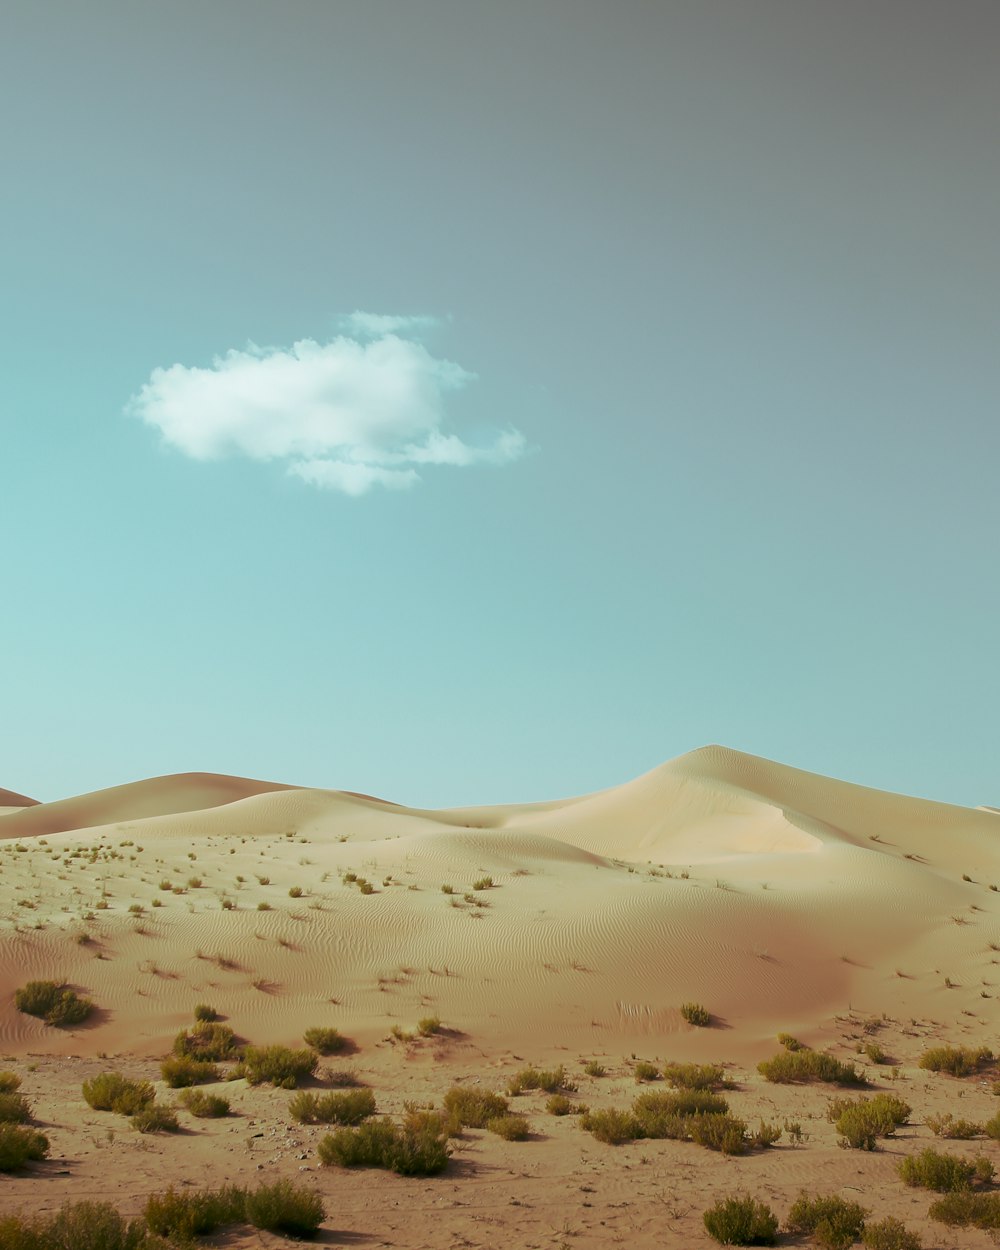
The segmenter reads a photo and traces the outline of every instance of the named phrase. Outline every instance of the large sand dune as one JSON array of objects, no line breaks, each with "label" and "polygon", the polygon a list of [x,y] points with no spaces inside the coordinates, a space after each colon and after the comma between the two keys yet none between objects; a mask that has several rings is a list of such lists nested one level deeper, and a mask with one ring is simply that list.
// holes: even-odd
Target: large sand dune
[{"label": "large sand dune", "polygon": [[[752,1050],[779,1028],[807,1028],[846,1003],[905,1013],[961,1008],[987,1023],[994,1001],[980,996],[992,972],[990,942],[1000,940],[1000,870],[997,815],[864,789],[715,746],[683,756],[613,790],[551,803],[426,811],[339,791],[307,790],[214,775],[164,777],[0,815],[4,995],[29,976],[65,978],[86,988],[103,1008],[102,1024],[69,1037],[6,1008],[0,1016],[0,1043],[9,1048],[160,1048],[197,1000],[209,993],[247,1033],[277,1041],[318,1020],[373,1037],[432,1008],[458,1028],[506,1039],[588,1040],[658,1035],[695,1043],[677,1008],[686,1000],[700,1000]],[[697,1035],[698,1049],[733,1048],[734,1035],[723,1029]],[[373,893],[363,894],[347,874],[369,879]],[[484,876],[493,888],[472,888]]]}]

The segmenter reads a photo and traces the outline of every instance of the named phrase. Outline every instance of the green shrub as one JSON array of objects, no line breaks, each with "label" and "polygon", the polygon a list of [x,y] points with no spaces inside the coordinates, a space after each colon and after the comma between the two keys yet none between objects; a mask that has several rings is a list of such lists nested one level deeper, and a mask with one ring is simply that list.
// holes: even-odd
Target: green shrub
[{"label": "green shrub", "polygon": [[574,1105],[569,1098],[561,1094],[553,1094],[546,1102],[546,1111],[555,1116],[564,1116],[572,1113],[574,1109]]},{"label": "green shrub", "polygon": [[523,1116],[509,1114],[492,1118],[487,1121],[486,1128],[491,1132],[509,1141],[522,1141],[527,1139],[530,1134],[528,1122]]},{"label": "green shrub", "polygon": [[872,1151],[877,1148],[876,1138],[893,1136],[898,1125],[906,1123],[911,1112],[910,1106],[893,1095],[879,1094],[869,1099],[864,1098],[853,1101],[842,1099],[833,1099],[827,1110],[827,1116],[834,1124],[845,1144],[852,1148]]},{"label": "green shrub", "polygon": [[12,1093],[19,1089],[21,1082],[21,1078],[9,1071],[0,1072],[0,1094]]},{"label": "green shrub", "polygon": [[319,1095],[313,1092],[301,1091],[289,1101],[289,1115],[299,1123],[329,1123],[352,1126],[360,1124],[362,1120],[376,1113],[376,1102],[372,1091],[365,1088],[336,1093],[331,1092]]},{"label": "green shrub", "polygon": [[252,1085],[268,1082],[277,1087],[290,1089],[314,1073],[318,1062],[317,1054],[310,1049],[292,1050],[280,1044],[263,1047],[247,1046],[243,1058],[247,1081]]},{"label": "green shrub", "polygon": [[436,1175],[446,1168],[450,1154],[445,1121],[440,1115],[424,1112],[410,1112],[401,1129],[388,1120],[367,1121],[355,1128],[341,1128],[323,1138],[316,1149],[323,1164],[350,1167],[364,1166],[386,1168],[408,1176]]},{"label": "green shrub", "polygon": [[585,1074],[591,1077],[598,1078],[603,1077],[607,1075],[607,1071],[606,1067],[595,1060],[591,1060],[584,1067]]},{"label": "green shrub", "polygon": [[197,1022],[216,1022],[219,1018],[219,1014],[215,1008],[207,1004],[197,1004],[194,1009],[194,1017]]},{"label": "green shrub", "polygon": [[734,1196],[719,1201],[702,1213],[706,1230],[714,1240],[723,1245],[746,1246],[774,1246],[777,1240],[778,1220],[768,1205],[750,1196]]},{"label": "green shrub", "polygon": [[866,1223],[862,1232],[862,1242],[866,1250],[922,1250],[923,1243],[917,1234],[908,1230],[902,1222],[894,1217],[890,1216],[874,1223]]},{"label": "green shrub", "polygon": [[246,1192],[244,1209],[246,1220],[256,1228],[310,1239],[315,1236],[325,1216],[324,1204],[319,1194],[305,1185],[297,1185],[286,1178],[269,1183],[263,1183],[257,1189]]},{"label": "green shrub", "polygon": [[970,1161],[936,1151],[932,1148],[926,1148],[918,1155],[904,1158],[898,1166],[899,1175],[907,1186],[924,1188],[945,1192],[969,1189],[974,1180],[988,1182],[993,1177],[993,1166],[982,1156]]},{"label": "green shrub", "polygon": [[127,1222],[111,1204],[81,1201],[67,1204],[53,1215],[27,1218],[18,1216],[0,1218],[0,1245],[6,1250],[148,1250],[155,1250],[143,1221]]},{"label": "green shrub", "polygon": [[746,1122],[727,1114],[716,1114],[698,1114],[690,1119],[690,1136],[699,1145],[726,1155],[736,1155],[746,1153],[749,1145]]},{"label": "green shrub", "polygon": [[[984,1133],[984,1125],[963,1119],[956,1119],[950,1112],[939,1115],[928,1115],[925,1119],[925,1123],[935,1136],[947,1139],[967,1140],[980,1136]],[[1000,1127],[1000,1114],[994,1119]]]},{"label": "green shrub", "polygon": [[796,1051],[782,1051],[769,1060],[760,1061],[757,1066],[758,1072],[768,1081],[774,1083],[791,1083],[817,1081],[848,1086],[864,1086],[868,1083],[863,1073],[859,1072],[854,1065],[842,1062],[827,1054],[804,1049]]},{"label": "green shrub", "polygon": [[681,1004],[680,1013],[686,1022],[697,1027],[708,1027],[711,1022],[711,1013],[701,1004],[693,1002]]},{"label": "green shrub", "polygon": [[55,1027],[70,1027],[87,1019],[94,1009],[92,1001],[78,996],[75,991],[53,981],[31,981],[15,992],[15,1005],[19,1011],[42,1019],[48,1024]]},{"label": "green shrub", "polygon": [[145,1222],[153,1233],[182,1244],[189,1242],[195,1237],[211,1234],[222,1227],[245,1219],[246,1190],[235,1186],[180,1193],[171,1186],[164,1193],[154,1194],[148,1198],[144,1211]]},{"label": "green shrub", "polygon": [[164,1132],[177,1132],[180,1128],[176,1114],[172,1108],[154,1102],[150,1102],[142,1106],[131,1118],[131,1124],[139,1132],[145,1134]]},{"label": "green shrub", "polygon": [[589,1111],[583,1114],[580,1119],[581,1128],[589,1132],[598,1140],[608,1144],[616,1145],[631,1141],[644,1135],[642,1128],[633,1114],[616,1109],[606,1109],[595,1111]]},{"label": "green shrub", "polygon": [[[776,1124],[765,1121],[761,1118],[758,1128],[751,1135],[750,1140],[753,1147],[764,1149],[774,1145],[781,1137],[784,1130]],[[790,1131],[795,1126],[785,1125]]]},{"label": "green shrub", "polygon": [[922,1069],[938,1072],[945,1072],[958,1078],[971,1075],[993,1062],[994,1056],[987,1047],[978,1048],[942,1046],[929,1049],[919,1058],[919,1065]]},{"label": "green shrub", "polygon": [[863,1052],[870,1061],[878,1065],[885,1064],[888,1060],[888,1056],[882,1047],[878,1044],[874,1042],[867,1042],[863,1048]]},{"label": "green shrub", "polygon": [[444,1117],[434,1112],[411,1110],[407,1114],[397,1136],[391,1159],[391,1168],[403,1176],[426,1176],[440,1174],[446,1167],[452,1151],[448,1143],[448,1125]]},{"label": "green shrub", "polygon": [[644,1061],[635,1062],[633,1069],[633,1075],[636,1083],[641,1083],[659,1079],[660,1077],[660,1070],[655,1064]]},{"label": "green shrub", "polygon": [[989,1231],[1000,1231],[1000,1194],[974,1192],[967,1189],[950,1192],[930,1205],[929,1214],[931,1218],[952,1227],[972,1226]]},{"label": "green shrub", "polygon": [[188,1057],[211,1062],[219,1062],[240,1057],[242,1048],[235,1038],[232,1028],[227,1024],[209,1021],[199,1021],[191,1028],[178,1034],[173,1042],[173,1051],[176,1056]]},{"label": "green shrub", "polygon": [[217,1082],[220,1078],[218,1070],[214,1063],[182,1056],[174,1056],[161,1062],[161,1077],[170,1088],[182,1088],[198,1084]]},{"label": "green shrub", "polygon": [[464,1127],[484,1128],[488,1120],[507,1114],[509,1110],[509,1105],[506,1099],[495,1093],[455,1085],[444,1096],[443,1103],[448,1114]]},{"label": "green shrub", "polygon": [[723,1068],[719,1065],[684,1063],[670,1063],[663,1068],[663,1076],[672,1085],[679,1088],[703,1090],[713,1090],[732,1087],[732,1082],[726,1078]]},{"label": "green shrub", "polygon": [[867,1210],[860,1205],[835,1195],[811,1198],[803,1192],[791,1207],[786,1223],[786,1228],[790,1233],[810,1235],[817,1244],[827,1250],[845,1250],[860,1238]]},{"label": "green shrub", "polygon": [[202,1090],[189,1088],[184,1090],[179,1099],[182,1106],[191,1114],[198,1118],[220,1118],[226,1116],[230,1113],[231,1107],[229,1100],[222,1095],[210,1094]]},{"label": "green shrub", "polygon": [[392,1167],[387,1160],[391,1159],[398,1140],[398,1131],[392,1121],[383,1119],[366,1122],[354,1128],[345,1127],[323,1137],[318,1144],[317,1152],[322,1164],[344,1167]]},{"label": "green shrub", "polygon": [[473,882],[473,890],[479,891],[492,888],[494,884],[493,876],[484,876]]},{"label": "green shrub", "polygon": [[443,1024],[438,1016],[429,1016],[418,1021],[417,1026],[417,1030],[421,1036],[428,1037],[436,1034],[440,1032]]},{"label": "green shrub", "polygon": [[551,1070],[539,1070],[530,1066],[521,1070],[510,1079],[507,1090],[508,1094],[516,1096],[527,1090],[540,1090],[550,1093],[565,1091],[571,1092],[577,1088],[575,1084],[567,1075],[564,1068],[561,1064],[558,1068]]},{"label": "green shrub", "polygon": [[315,1026],[304,1031],[303,1038],[307,1046],[316,1051],[321,1055],[326,1056],[342,1053],[349,1047],[348,1039],[342,1036],[336,1028]]},{"label": "green shrub", "polygon": [[25,1124],[31,1120],[31,1108],[24,1096],[16,1093],[0,1093],[0,1123],[8,1123]]},{"label": "green shrub", "polygon": [[982,1130],[985,1135],[995,1140],[1000,1140],[1000,1112],[999,1112],[982,1125]]},{"label": "green shrub", "polygon": [[0,1172],[7,1172],[20,1168],[27,1162],[40,1161],[47,1156],[49,1149],[48,1139],[40,1132],[17,1124],[0,1123]]},{"label": "green shrub", "polygon": [[777,1034],[776,1041],[788,1051],[797,1051],[803,1048],[802,1043],[792,1035],[786,1032]]},{"label": "green shrub", "polygon": [[88,1081],[83,1081],[82,1092],[85,1100],[94,1110],[106,1110],[125,1115],[134,1115],[155,1098],[155,1091],[151,1083],[131,1081],[117,1072],[102,1073]]}]

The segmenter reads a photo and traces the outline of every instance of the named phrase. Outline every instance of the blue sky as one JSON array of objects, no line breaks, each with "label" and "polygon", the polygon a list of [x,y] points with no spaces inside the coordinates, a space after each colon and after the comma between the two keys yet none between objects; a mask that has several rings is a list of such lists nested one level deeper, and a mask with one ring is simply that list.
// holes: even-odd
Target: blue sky
[{"label": "blue sky", "polygon": [[194,4],[13,4],[0,59],[5,138],[0,270],[0,549],[7,599],[1,619],[0,784],[48,799],[171,770],[204,769],[367,791],[423,806],[556,797],[618,783],[682,751],[713,741],[859,782],[962,803],[1000,803],[998,292],[1000,13],[992,2],[823,4],[553,0]]}]

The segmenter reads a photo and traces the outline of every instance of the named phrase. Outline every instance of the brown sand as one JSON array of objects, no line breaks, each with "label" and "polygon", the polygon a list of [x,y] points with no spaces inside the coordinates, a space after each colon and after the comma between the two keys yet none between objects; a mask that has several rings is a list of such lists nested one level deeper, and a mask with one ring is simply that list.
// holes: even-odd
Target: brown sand
[{"label": "brown sand", "polygon": [[[997,813],[920,801],[833,781],[718,747],[707,747],[612,790],[561,802],[432,812],[397,806],[364,796],[204,775],[159,778],[50,804],[18,805],[0,817],[0,1052],[20,1075],[53,1144],[52,1159],[28,1174],[0,1180],[0,1209],[108,1193],[130,1210],[167,1182],[304,1173],[327,1194],[333,1241],[399,1246],[709,1245],[699,1214],[714,1198],[742,1188],[769,1200],[782,1216],[800,1189],[841,1192],[926,1230],[927,1245],[987,1246],[986,1234],[938,1229],[926,1221],[929,1196],[895,1179],[897,1157],[929,1143],[924,1116],[941,1110],[985,1120],[997,1105],[989,1084],[926,1074],[914,1065],[929,1039],[995,1045],[1000,910]],[[470,1131],[444,1177],[420,1181],[319,1169],[313,1148],[320,1131],[291,1124],[286,1092],[230,1085],[240,1119],[193,1122],[184,1138],[139,1138],[122,1119],[89,1110],[78,1094],[82,1078],[113,1065],[149,1077],[198,1002],[211,1001],[247,1039],[296,1044],[308,1025],[334,1025],[358,1043],[354,1065],[390,1113],[409,1099],[433,1101],[456,1080],[497,1088],[524,1062],[567,1064],[590,1106],[627,1106],[635,1094],[631,1058],[725,1061],[740,1083],[730,1102],[743,1119],[799,1120],[808,1140],[733,1160],[672,1141],[606,1147],[566,1120],[544,1114],[544,1095],[519,1099],[536,1136],[521,1144]],[[824,1114],[829,1088],[768,1086],[754,1071],[782,1030],[850,1059],[875,1018],[915,1120],[875,1155],[840,1149]],[[67,1033],[13,1010],[12,990],[32,978],[67,980],[100,1005],[95,1021]],[[400,1044],[389,1033],[435,1013],[451,1031],[436,1039]],[[692,1029],[678,1012],[691,999],[711,1009],[715,1027]],[[943,1143],[955,1153],[999,1155],[993,1141]],[[581,1060],[605,1062],[609,1078],[583,1077]],[[364,895],[346,873],[369,879],[375,892]],[[269,1243],[233,1233],[225,1245]]]}]

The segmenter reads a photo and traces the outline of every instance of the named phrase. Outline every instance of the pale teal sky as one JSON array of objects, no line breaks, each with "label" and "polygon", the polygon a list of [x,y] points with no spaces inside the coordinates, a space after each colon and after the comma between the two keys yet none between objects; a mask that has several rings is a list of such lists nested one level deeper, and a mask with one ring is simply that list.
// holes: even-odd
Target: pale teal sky
[{"label": "pale teal sky", "polygon": [[[364,791],[423,806],[556,797],[617,783],[711,740],[854,781],[962,803],[1000,803],[1000,413],[1000,155],[1000,8],[990,1],[666,0],[368,0],[364,3],[16,0],[6,6],[0,61],[4,193],[0,200],[0,547],[6,603],[0,621],[0,784],[47,799],[160,773],[199,768]],[[355,311],[431,321],[387,330],[346,320]]]}]

